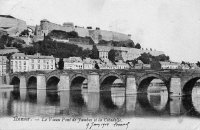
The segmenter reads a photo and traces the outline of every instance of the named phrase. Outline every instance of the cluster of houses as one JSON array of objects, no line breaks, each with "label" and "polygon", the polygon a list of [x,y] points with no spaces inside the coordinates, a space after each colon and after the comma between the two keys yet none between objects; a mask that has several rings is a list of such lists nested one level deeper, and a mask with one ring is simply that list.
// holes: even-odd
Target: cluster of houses
[{"label": "cluster of houses", "polygon": [[[39,54],[41,53],[37,53],[34,55],[26,55],[22,53],[17,52],[12,55],[11,56],[9,60],[6,56],[0,56],[0,76],[4,75],[8,73],[22,72],[37,71],[50,71],[54,70],[58,68],[58,63],[60,59],[52,56],[46,56]],[[127,69],[131,68],[136,69],[154,69],[152,64],[145,64],[141,61],[140,60],[135,64],[127,63],[122,60],[118,60],[117,62],[112,62],[108,59],[108,55],[107,51],[99,51],[99,59],[95,59],[87,58],[83,59],[80,57],[75,57],[63,58],[64,65],[64,69]],[[195,63],[193,64],[183,64],[175,62],[158,62],[157,70],[158,69],[199,69],[199,68]]]}]

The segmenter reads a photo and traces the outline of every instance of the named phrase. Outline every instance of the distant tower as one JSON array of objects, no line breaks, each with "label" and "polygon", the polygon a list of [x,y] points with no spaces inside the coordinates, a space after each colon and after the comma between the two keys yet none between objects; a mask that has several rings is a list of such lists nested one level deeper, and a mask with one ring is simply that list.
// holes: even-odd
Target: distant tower
[{"label": "distant tower", "polygon": [[42,19],[40,23],[41,29],[41,36],[47,35],[49,32],[49,21],[45,19],[43,19],[43,21]]}]

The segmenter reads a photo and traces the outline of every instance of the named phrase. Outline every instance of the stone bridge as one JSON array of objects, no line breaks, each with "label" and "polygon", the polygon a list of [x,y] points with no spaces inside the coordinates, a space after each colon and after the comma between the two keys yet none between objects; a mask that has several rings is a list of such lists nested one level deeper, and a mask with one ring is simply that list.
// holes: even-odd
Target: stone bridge
[{"label": "stone bridge", "polygon": [[158,79],[162,80],[167,88],[170,95],[175,96],[181,96],[187,94],[191,94],[193,88],[197,80],[200,79],[200,70],[135,70],[131,69],[129,70],[56,70],[49,72],[36,71],[32,72],[20,73],[14,73],[9,75],[9,83],[13,85],[17,85],[21,88],[27,88],[28,84],[34,81],[36,83],[37,89],[48,89],[48,86],[53,83],[57,86],[56,90],[70,90],[73,84],[87,82],[87,88],[89,92],[98,92],[103,89],[100,87],[106,84],[111,84],[117,79],[121,79],[123,85],[126,89],[126,93],[130,94],[142,92],[143,93],[147,92],[147,88],[153,79]]}]

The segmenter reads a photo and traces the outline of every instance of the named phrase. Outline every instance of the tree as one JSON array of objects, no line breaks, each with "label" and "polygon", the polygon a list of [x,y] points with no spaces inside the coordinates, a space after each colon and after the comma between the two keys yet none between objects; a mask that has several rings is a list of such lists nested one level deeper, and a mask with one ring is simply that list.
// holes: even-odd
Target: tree
[{"label": "tree", "polygon": [[82,56],[81,54],[82,59],[87,58],[85,57],[90,57],[91,53],[92,53],[91,50],[87,49],[86,49],[82,51]]},{"label": "tree", "polygon": [[143,55],[142,53],[140,57],[138,57],[138,60],[140,60],[145,64],[150,64],[150,60],[152,56],[150,55],[152,54],[147,53],[143,53]]},{"label": "tree", "polygon": [[99,57],[99,52],[96,46],[97,45],[93,45],[91,57],[93,59],[98,59]]},{"label": "tree", "polygon": [[95,62],[95,69],[100,69],[100,68],[97,62]]},{"label": "tree", "polygon": [[27,29],[23,30],[19,35],[20,36],[28,36],[29,34],[29,30]]},{"label": "tree", "polygon": [[112,49],[108,52],[108,59],[113,62],[115,62],[115,58],[116,56],[115,51],[116,50]]},{"label": "tree", "polygon": [[141,46],[138,42],[135,46],[135,48],[140,49],[141,49]]},{"label": "tree", "polygon": [[64,68],[64,62],[62,58],[60,58],[58,64],[58,68],[59,70],[63,70]]},{"label": "tree", "polygon": [[200,66],[200,62],[199,60],[196,64],[199,68]]}]

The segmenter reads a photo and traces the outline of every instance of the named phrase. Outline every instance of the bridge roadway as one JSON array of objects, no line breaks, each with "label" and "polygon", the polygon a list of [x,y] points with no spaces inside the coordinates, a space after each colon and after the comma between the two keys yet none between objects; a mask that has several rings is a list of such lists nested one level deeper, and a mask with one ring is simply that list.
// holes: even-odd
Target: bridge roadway
[{"label": "bridge roadway", "polygon": [[193,88],[195,84],[200,78],[200,70],[138,70],[130,69],[128,70],[56,70],[49,72],[36,71],[32,72],[14,73],[10,74],[6,79],[8,84],[17,85],[18,83],[19,88],[26,88],[29,83],[34,80],[36,83],[38,90],[43,89],[48,89],[47,87],[52,83],[57,84],[57,90],[70,90],[72,85],[76,83],[82,83],[86,79],[88,87],[88,92],[99,92],[102,88],[100,87],[106,84],[111,84],[117,79],[121,79],[126,89],[126,93],[129,94],[139,93],[143,93],[147,92],[147,89],[150,83],[154,79],[161,79],[167,87],[168,91],[171,96],[180,96],[188,94],[191,94]]}]

